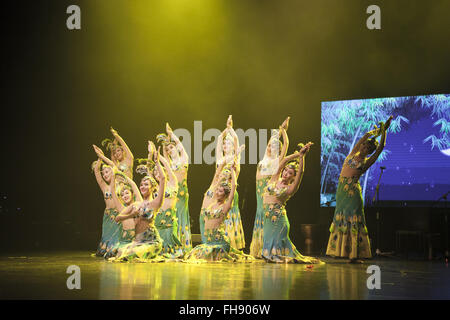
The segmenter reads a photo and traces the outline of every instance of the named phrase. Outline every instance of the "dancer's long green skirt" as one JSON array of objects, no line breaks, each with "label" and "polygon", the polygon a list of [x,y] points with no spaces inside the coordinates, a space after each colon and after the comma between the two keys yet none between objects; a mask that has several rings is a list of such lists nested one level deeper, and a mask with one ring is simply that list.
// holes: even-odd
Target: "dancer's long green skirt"
[{"label": "dancer's long green skirt", "polygon": [[336,197],[336,208],[332,223],[330,227],[330,235],[326,254],[335,257],[344,257],[352,259],[363,258],[371,258],[371,251],[364,213],[363,201],[361,189],[358,177],[340,177]]}]

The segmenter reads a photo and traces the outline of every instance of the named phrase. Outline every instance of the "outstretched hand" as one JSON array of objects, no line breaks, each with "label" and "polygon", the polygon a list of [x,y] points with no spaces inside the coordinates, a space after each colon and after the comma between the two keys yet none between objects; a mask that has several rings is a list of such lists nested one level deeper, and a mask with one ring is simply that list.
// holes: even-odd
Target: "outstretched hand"
[{"label": "outstretched hand", "polygon": [[166,124],[166,131],[169,136],[170,137],[173,133],[173,131],[167,122]]},{"label": "outstretched hand", "polygon": [[288,129],[290,117],[289,115],[284,121],[281,126],[281,128],[282,128],[287,131]]},{"label": "outstretched hand", "polygon": [[102,150],[98,147],[95,145],[93,145],[94,150],[98,156],[99,155],[104,156],[104,154]]},{"label": "outstretched hand", "polygon": [[230,129],[234,126],[233,125],[232,115],[229,115],[228,119],[227,120],[227,128]]},{"label": "outstretched hand", "polygon": [[384,125],[385,130],[387,130],[391,124],[392,120],[393,120],[393,116],[391,115],[387,121],[385,123],[385,127]]},{"label": "outstretched hand", "polygon": [[156,148],[153,142],[149,140],[148,143],[148,151],[150,155],[154,155],[153,154],[156,150]]},{"label": "outstretched hand", "polygon": [[154,153],[154,160],[156,165],[159,165],[160,153],[160,148],[162,147],[158,146],[158,149],[156,153]]},{"label": "outstretched hand", "polygon": [[303,156],[307,154],[309,152],[310,148],[313,144],[312,142],[309,142],[301,148],[299,152],[299,156]]}]

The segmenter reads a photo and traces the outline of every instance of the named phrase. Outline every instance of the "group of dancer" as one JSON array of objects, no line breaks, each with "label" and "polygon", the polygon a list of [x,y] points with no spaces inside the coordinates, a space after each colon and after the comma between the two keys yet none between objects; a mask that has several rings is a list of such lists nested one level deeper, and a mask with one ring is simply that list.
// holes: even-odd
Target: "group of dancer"
[{"label": "group of dancer", "polygon": [[[239,139],[233,128],[232,116],[228,117],[226,127],[218,137],[216,147],[216,167],[214,176],[209,187],[204,194],[199,219],[202,244],[192,247],[188,201],[189,197],[187,183],[189,159],[183,145],[167,123],[165,133],[157,135],[158,148],[152,141],[148,141],[148,156],[144,159],[135,159],[122,137],[111,127],[114,140],[106,139],[101,144],[111,154],[109,159],[100,147],[92,145],[98,158],[92,166],[96,179],[104,197],[106,208],[103,215],[102,236],[95,254],[111,261],[159,262],[164,261],[199,262],[252,262],[257,260],[278,263],[322,263],[319,259],[301,255],[289,238],[289,224],[285,207],[286,203],[298,190],[303,176],[305,159],[313,143],[298,144],[295,152],[287,156],[289,144],[287,132],[290,118],[288,117],[277,130],[273,130],[263,158],[257,166],[256,181],[257,208],[249,254],[244,254],[245,242],[239,206],[237,183],[240,172],[240,157],[246,146],[239,144]],[[336,257],[346,257],[353,261],[371,256],[370,247],[365,220],[359,177],[376,161],[384,146],[391,119],[363,136],[346,159],[339,180],[336,211],[331,226],[327,254]],[[133,167],[136,162],[135,172],[142,175],[139,188],[133,180]],[[374,138],[382,136],[379,145]]]}]

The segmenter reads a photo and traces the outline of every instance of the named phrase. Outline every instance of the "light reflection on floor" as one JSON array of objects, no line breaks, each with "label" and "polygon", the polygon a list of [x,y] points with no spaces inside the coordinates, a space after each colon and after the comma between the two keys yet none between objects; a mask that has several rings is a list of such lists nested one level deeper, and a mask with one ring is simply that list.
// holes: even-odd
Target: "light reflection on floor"
[{"label": "light reflection on floor", "polygon": [[[450,299],[450,270],[441,262],[407,261],[391,260],[373,261],[360,265],[350,265],[340,260],[326,259],[327,264],[308,268],[304,265],[279,265],[262,263],[244,264],[135,263],[109,263],[98,258],[90,257],[88,252],[62,252],[25,256],[0,257],[0,299],[133,299],[172,300],[189,299],[200,300],[223,299],[229,300],[252,299],[394,299]],[[378,264],[381,269],[382,290],[369,290],[366,285],[368,275],[366,271],[369,264]],[[67,273],[65,268],[74,264],[81,268],[81,290],[68,290],[66,286]]]}]

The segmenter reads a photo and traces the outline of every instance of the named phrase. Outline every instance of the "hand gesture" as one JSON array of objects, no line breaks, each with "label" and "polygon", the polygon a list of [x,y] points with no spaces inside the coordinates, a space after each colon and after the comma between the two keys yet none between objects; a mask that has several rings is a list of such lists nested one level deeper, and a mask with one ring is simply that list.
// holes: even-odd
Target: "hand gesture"
[{"label": "hand gesture", "polygon": [[281,126],[281,128],[282,128],[287,131],[289,124],[290,117],[288,116],[284,121]]},{"label": "hand gesture", "polygon": [[154,160],[156,165],[159,165],[160,153],[160,148],[162,147],[158,146],[158,149],[156,153],[154,153]]},{"label": "hand gesture", "polygon": [[233,124],[232,115],[229,115],[229,116],[227,120],[227,128],[229,129],[233,127]]},{"label": "hand gesture", "polygon": [[386,122],[385,123],[385,127],[384,125],[385,130],[386,132],[389,127],[393,118],[392,114]]},{"label": "hand gesture", "polygon": [[100,156],[104,156],[104,154],[102,150],[98,147],[95,145],[93,145],[94,150],[96,154]]},{"label": "hand gesture", "polygon": [[113,136],[117,136],[118,134],[116,130],[111,127],[110,130]]},{"label": "hand gesture", "polygon": [[299,156],[303,156],[307,154],[309,152],[310,148],[313,144],[312,142],[308,142],[306,145],[301,148],[299,152]]},{"label": "hand gesture", "polygon": [[167,122],[166,124],[166,131],[169,136],[170,137],[173,133],[173,131]]},{"label": "hand gesture", "polygon": [[151,156],[153,155],[153,154],[156,150],[156,148],[153,142],[149,140],[148,143],[148,151]]}]

